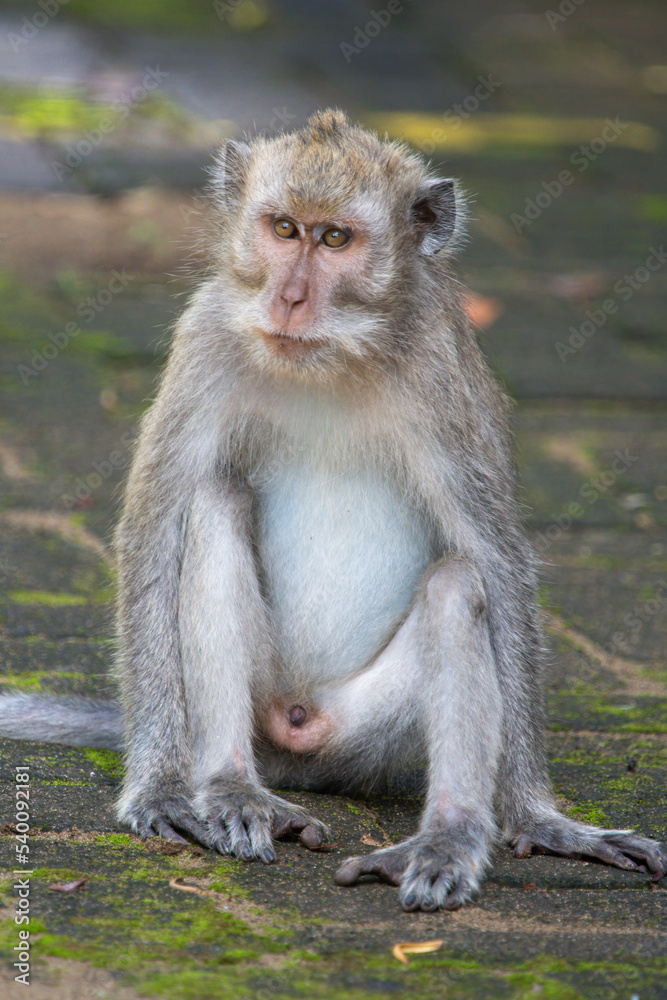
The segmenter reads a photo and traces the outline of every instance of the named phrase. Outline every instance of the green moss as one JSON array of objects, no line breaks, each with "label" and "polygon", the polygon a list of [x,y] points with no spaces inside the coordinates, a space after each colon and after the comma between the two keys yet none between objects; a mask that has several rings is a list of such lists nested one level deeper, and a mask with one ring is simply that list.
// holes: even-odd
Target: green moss
[{"label": "green moss", "polygon": [[83,683],[90,680],[90,676],[82,672],[76,671],[31,671],[18,674],[0,674],[0,684],[9,687],[38,693],[44,691],[43,680],[52,681],[56,678],[79,682]]},{"label": "green moss", "polygon": [[[608,693],[596,691],[591,685],[583,683],[551,693],[549,697],[549,711],[555,715],[573,720],[573,724],[578,728],[581,720],[586,719],[587,727],[603,730],[613,730],[615,734],[624,733],[667,733],[667,700],[653,697],[638,696],[628,700],[626,696],[612,692]],[[569,728],[568,724],[559,721],[552,723],[552,728],[557,731]]]},{"label": "green moss", "polygon": [[[83,878],[90,878],[89,873],[67,868],[53,868],[44,867],[35,869],[30,877],[36,879],[46,881],[50,883],[65,883],[77,880]],[[96,875],[95,880],[104,879],[104,876]]]},{"label": "green moss", "polygon": [[590,803],[580,803],[569,809],[567,814],[572,818],[594,826],[608,827],[612,826],[610,819],[600,807]]},{"label": "green moss", "polygon": [[17,604],[28,605],[41,605],[51,607],[62,607],[82,605],[88,603],[88,598],[83,595],[78,594],[52,593],[44,591],[13,590],[7,593],[11,601]]},{"label": "green moss", "polygon": [[124,773],[124,768],[122,756],[117,753],[112,751],[86,748],[83,752],[88,759],[100,770],[104,771],[119,780],[122,780]]},{"label": "green moss", "polygon": [[238,862],[230,859],[225,859],[218,862],[212,874],[215,880],[211,885],[211,889],[217,892],[222,892],[239,897],[246,897],[249,895],[247,890],[241,887],[238,883]]},{"label": "green moss", "polygon": [[7,687],[40,694],[43,690],[41,680],[34,676],[20,674],[22,675],[2,675],[1,679],[1,688]]},{"label": "green moss", "polygon": [[107,845],[111,847],[123,848],[130,847],[136,848],[143,846],[136,843],[129,834],[117,833],[96,836],[95,843],[102,845]]},{"label": "green moss", "polygon": [[38,783],[40,787],[63,786],[71,786],[90,787],[90,782],[86,781],[82,781],[61,779],[51,779],[49,780],[40,780]]}]

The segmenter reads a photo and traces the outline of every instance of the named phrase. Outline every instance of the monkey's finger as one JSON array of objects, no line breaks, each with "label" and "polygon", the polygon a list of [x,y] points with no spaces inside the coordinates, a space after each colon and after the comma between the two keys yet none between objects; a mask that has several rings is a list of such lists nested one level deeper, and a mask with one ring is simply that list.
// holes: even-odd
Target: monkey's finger
[{"label": "monkey's finger", "polygon": [[325,841],[328,835],[328,831],[324,824],[308,815],[288,814],[279,813],[275,816],[272,827],[272,834],[275,839],[279,839],[291,833],[298,834],[301,841],[306,847],[312,850],[318,849]]},{"label": "monkey's finger", "polygon": [[270,832],[265,820],[253,815],[248,824],[248,832],[251,846],[254,856],[264,863],[269,864],[276,861],[276,855],[272,847],[272,840]]},{"label": "monkey's finger", "polygon": [[477,889],[477,883],[465,875],[461,875],[455,888],[447,896],[442,904],[442,908],[449,911],[457,910],[466,902],[470,899]]},{"label": "monkey's finger", "polygon": [[232,854],[244,860],[252,860],[254,856],[249,837],[239,811],[234,811],[225,814],[224,819],[230,840],[230,849]]},{"label": "monkey's finger", "polygon": [[208,825],[209,836],[211,841],[212,848],[221,854],[226,855],[231,854],[231,846],[229,837],[226,828],[219,818],[214,820],[209,820]]},{"label": "monkey's finger", "polygon": [[310,850],[317,850],[323,844],[325,840],[323,832],[313,824],[308,824],[302,828],[299,835],[302,843]]},{"label": "monkey's finger", "polygon": [[199,843],[208,848],[214,849],[214,845],[207,825],[190,815],[182,814],[172,817],[172,822],[176,828],[183,831],[191,836]]},{"label": "monkey's finger", "polygon": [[187,840],[177,833],[167,821],[163,817],[159,816],[152,820],[152,830],[160,837],[184,844],[187,844]]},{"label": "monkey's finger", "polygon": [[514,849],[514,856],[518,858],[526,858],[531,856],[533,847],[533,844],[529,836],[522,834],[517,840]]},{"label": "monkey's finger", "polygon": [[450,869],[443,869],[433,883],[429,892],[422,902],[422,910],[429,912],[443,907],[457,884],[454,872]]},{"label": "monkey's finger", "polygon": [[430,912],[436,909],[439,905],[434,891],[434,885],[431,875],[427,873],[422,873],[412,879],[407,876],[403,879],[399,893],[399,901],[402,907],[407,913],[420,909]]}]

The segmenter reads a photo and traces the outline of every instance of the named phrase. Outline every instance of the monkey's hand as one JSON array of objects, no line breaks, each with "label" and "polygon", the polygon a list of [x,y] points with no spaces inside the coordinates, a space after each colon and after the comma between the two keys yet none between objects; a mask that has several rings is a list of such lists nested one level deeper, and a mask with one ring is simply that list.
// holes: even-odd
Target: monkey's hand
[{"label": "monkey's hand", "polygon": [[273,839],[296,834],[306,847],[314,851],[323,845],[329,834],[327,827],[303,808],[293,804],[251,783],[225,777],[216,779],[196,798],[197,814],[206,827],[206,839],[196,838],[222,854],[231,854],[246,860],[257,859],[268,864],[277,859],[271,844]]},{"label": "monkey's hand", "polygon": [[488,863],[490,838],[480,831],[476,832],[458,827],[441,830],[426,830],[395,846],[374,852],[366,856],[349,858],[338,870],[335,876],[337,884],[347,886],[354,884],[364,875],[372,875],[387,883],[400,886],[399,901],[405,911],[434,911],[438,909],[456,910],[478,891],[480,877]]},{"label": "monkey's hand", "polygon": [[667,850],[655,840],[634,834],[632,830],[606,830],[576,822],[555,811],[552,815],[532,822],[509,838],[514,847],[514,856],[524,858],[530,856],[532,852],[553,854],[576,859],[590,857],[622,869],[651,873],[653,881],[657,881],[667,873]]},{"label": "monkey's hand", "polygon": [[182,843],[188,843],[181,834],[186,833],[203,846],[223,854],[232,854],[245,860],[259,859],[265,863],[272,863],[276,857],[272,847],[272,838],[281,838],[295,833],[306,847],[316,851],[330,835],[327,827],[303,808],[288,802],[255,785],[232,779],[217,779],[193,801],[193,797],[183,785],[170,788],[161,794],[123,795],[118,808],[118,820],[144,839],[156,835]]},{"label": "monkey's hand", "polygon": [[183,843],[188,843],[180,833],[186,833],[205,846],[211,846],[205,825],[196,817],[192,804],[192,795],[189,789],[181,782],[161,784],[159,788],[149,789],[125,788],[117,807],[117,816],[120,823],[126,826],[143,839],[157,836]]}]

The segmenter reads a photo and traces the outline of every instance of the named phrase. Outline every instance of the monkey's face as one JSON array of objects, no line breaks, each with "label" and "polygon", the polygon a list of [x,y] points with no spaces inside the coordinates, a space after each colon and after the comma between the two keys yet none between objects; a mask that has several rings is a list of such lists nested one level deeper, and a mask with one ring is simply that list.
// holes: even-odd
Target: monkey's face
[{"label": "monkey's face", "polygon": [[323,207],[291,196],[249,206],[242,235],[237,244],[233,273],[237,283],[237,321],[241,324],[244,340],[254,362],[282,374],[321,379],[371,360],[383,348],[394,273],[391,258],[368,217],[352,204]]},{"label": "monkey's face", "polygon": [[[374,374],[404,342],[410,315],[410,297],[420,285],[418,272],[451,235],[453,214],[452,182],[438,182],[452,201],[441,207],[431,196],[433,182],[420,161],[401,147],[381,142],[333,117],[330,132],[304,132],[246,145],[231,143],[223,163],[224,230],[220,248],[228,321],[250,364],[279,375],[320,380],[366,372]],[[443,214],[449,227],[444,238],[432,238],[438,226],[444,231]]]}]

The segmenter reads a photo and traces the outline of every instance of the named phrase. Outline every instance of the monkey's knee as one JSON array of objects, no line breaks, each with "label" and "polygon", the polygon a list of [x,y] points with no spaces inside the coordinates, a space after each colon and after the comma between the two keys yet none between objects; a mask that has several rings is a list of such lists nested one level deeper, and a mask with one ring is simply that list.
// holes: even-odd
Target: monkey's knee
[{"label": "monkey's knee", "polygon": [[460,558],[446,558],[437,563],[432,569],[425,583],[425,602],[430,609],[437,609],[448,617],[478,620],[485,618],[486,612],[486,596],[483,581],[477,569],[467,560]]}]

